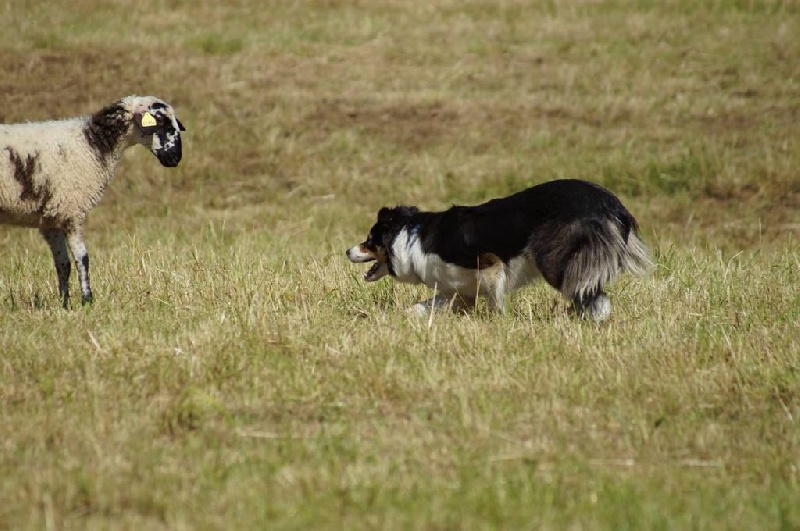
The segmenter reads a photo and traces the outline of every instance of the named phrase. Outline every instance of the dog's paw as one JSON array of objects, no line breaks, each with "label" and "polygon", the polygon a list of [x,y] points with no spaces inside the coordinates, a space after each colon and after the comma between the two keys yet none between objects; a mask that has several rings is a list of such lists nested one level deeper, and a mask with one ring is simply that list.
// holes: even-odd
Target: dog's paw
[{"label": "dog's paw", "polygon": [[416,317],[425,317],[432,310],[430,304],[425,302],[419,302],[410,307],[406,309],[406,313],[411,316]]}]

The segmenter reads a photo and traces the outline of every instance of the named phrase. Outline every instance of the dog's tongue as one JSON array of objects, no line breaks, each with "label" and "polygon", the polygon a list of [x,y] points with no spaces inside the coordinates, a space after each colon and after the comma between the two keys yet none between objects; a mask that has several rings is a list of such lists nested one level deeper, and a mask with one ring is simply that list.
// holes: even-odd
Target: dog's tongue
[{"label": "dog's tongue", "polygon": [[373,281],[376,274],[382,266],[382,263],[376,261],[364,275],[364,281]]}]

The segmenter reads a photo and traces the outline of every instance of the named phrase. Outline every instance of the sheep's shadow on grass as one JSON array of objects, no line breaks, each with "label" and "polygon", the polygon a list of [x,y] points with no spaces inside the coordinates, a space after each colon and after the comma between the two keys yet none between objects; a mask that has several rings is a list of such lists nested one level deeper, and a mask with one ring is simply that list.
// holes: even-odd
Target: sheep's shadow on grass
[{"label": "sheep's shadow on grass", "polygon": [[77,300],[71,298],[67,306],[65,308],[58,294],[50,292],[42,292],[40,289],[8,288],[7,292],[0,299],[0,311],[14,312],[35,310],[38,311],[77,311],[91,307],[91,303],[82,304],[79,298]]},{"label": "sheep's shadow on grass", "polygon": [[42,295],[40,290],[20,290],[10,289],[2,299],[2,308],[9,311],[32,310],[55,309],[61,306],[59,298],[51,296],[50,294]]}]

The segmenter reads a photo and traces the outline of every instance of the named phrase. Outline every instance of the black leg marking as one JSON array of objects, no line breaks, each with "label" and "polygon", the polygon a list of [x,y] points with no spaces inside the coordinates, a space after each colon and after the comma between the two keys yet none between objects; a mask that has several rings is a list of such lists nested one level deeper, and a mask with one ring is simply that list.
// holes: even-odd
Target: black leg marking
[{"label": "black leg marking", "polygon": [[86,277],[86,284],[87,288],[83,292],[82,300],[82,304],[93,303],[93,295],[89,283],[89,256],[87,251],[81,259],[82,265],[85,272]]},{"label": "black leg marking", "polygon": [[52,229],[42,229],[40,232],[49,245],[57,274],[59,285],[59,293],[62,300],[62,304],[64,308],[68,308],[69,304],[69,279],[71,271],[70,259],[67,248],[66,237],[63,230],[54,228]]}]

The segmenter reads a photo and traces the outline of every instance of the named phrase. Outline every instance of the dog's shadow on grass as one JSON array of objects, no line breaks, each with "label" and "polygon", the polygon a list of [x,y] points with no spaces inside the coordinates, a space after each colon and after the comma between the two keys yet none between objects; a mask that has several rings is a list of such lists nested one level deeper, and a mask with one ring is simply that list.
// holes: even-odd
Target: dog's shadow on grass
[{"label": "dog's shadow on grass", "polygon": [[426,301],[414,302],[403,297],[396,297],[390,293],[371,296],[368,301],[350,305],[347,313],[354,318],[365,319],[379,315],[391,315],[414,321],[429,321],[443,319],[464,319],[482,322],[493,322],[500,323],[508,321],[522,322],[551,323],[564,318],[580,323],[598,324],[590,320],[580,319],[567,301],[555,299],[534,304],[528,303],[509,304],[505,312],[492,310],[482,299],[473,307],[464,308],[452,307],[430,307],[425,312],[417,311],[417,305]]}]

